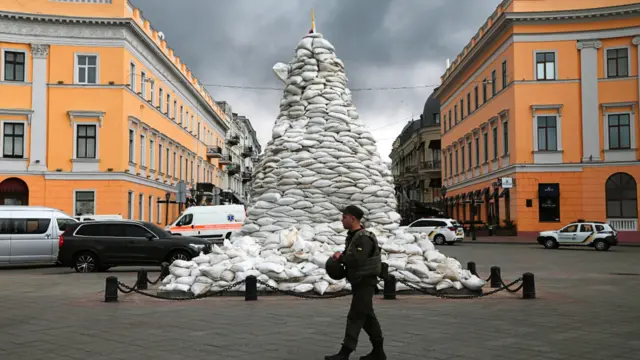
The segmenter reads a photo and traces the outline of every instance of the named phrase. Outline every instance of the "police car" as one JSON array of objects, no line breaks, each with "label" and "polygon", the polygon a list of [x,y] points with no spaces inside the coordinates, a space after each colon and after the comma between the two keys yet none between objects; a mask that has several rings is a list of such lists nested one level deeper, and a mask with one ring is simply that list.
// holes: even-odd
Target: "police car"
[{"label": "police car", "polygon": [[434,244],[441,245],[445,244],[452,245],[456,242],[464,241],[464,232],[463,228],[455,219],[435,218],[425,218],[414,221],[403,229],[407,232],[412,233],[424,233],[428,234],[428,237]]},{"label": "police car", "polygon": [[593,247],[599,251],[605,251],[618,244],[617,231],[608,224],[604,222],[579,220],[566,226],[559,230],[540,232],[537,238],[537,242],[548,249],[556,249],[560,246],[584,246]]}]

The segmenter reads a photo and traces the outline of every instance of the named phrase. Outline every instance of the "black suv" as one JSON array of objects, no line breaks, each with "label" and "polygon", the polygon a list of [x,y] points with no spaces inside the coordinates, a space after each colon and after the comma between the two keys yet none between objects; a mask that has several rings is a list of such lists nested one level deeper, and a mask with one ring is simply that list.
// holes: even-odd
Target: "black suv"
[{"label": "black suv", "polygon": [[211,248],[211,243],[203,239],[172,235],[152,223],[137,221],[100,221],[96,222],[80,223],[70,225],[60,237],[59,242],[58,262],[64,266],[73,267],[78,272],[87,272],[104,271],[113,266],[142,265],[156,265],[165,262],[171,263],[176,260],[189,260],[201,252],[208,253]]}]

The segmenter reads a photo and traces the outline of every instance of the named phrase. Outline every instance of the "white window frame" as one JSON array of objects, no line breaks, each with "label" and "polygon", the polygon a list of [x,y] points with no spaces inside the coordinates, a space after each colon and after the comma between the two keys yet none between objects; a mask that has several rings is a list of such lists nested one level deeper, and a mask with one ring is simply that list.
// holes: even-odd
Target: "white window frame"
[{"label": "white window frame", "polygon": [[155,81],[151,79],[150,82],[150,94],[149,101],[153,107],[153,104],[154,106],[156,100],[155,97]]},{"label": "white window frame", "polygon": [[[76,216],[76,198],[77,192],[93,192],[93,198],[94,196],[93,204],[94,212],[96,212],[97,206],[97,193],[96,189],[74,189],[73,192],[73,211],[72,216]],[[90,215],[94,215],[96,214],[92,214]]]},{"label": "white window frame", "polygon": [[140,78],[141,78],[140,83],[140,95],[142,98],[146,100],[147,92],[147,82],[146,73],[143,71],[141,71]]},{"label": "white window frame", "polygon": [[[99,53],[74,53],[74,84],[87,85],[96,85],[100,84],[100,58]],[[79,56],[96,56],[96,83],[82,82],[79,81],[79,65],[78,60]],[[88,82],[88,71],[87,73],[86,79]],[[89,67],[87,64],[87,68]]]},{"label": "white window frame", "polygon": [[[613,112],[603,112],[604,138],[604,151],[634,151],[634,154],[636,149],[635,138],[635,117],[633,111],[617,111]],[[609,117],[617,115],[628,115],[630,123],[629,130],[630,134],[630,149],[610,149],[609,138]]]},{"label": "white window frame", "polygon": [[163,174],[164,146],[162,140],[159,140],[158,143],[158,170],[159,174]]},{"label": "white window frame", "polygon": [[[1,59],[1,63],[2,69],[0,70],[2,74],[1,77],[1,81],[5,81],[5,72],[6,68],[5,63],[6,56],[5,55],[6,52],[19,52],[25,54],[24,75],[24,80],[22,83],[28,83],[28,74],[29,74],[28,70],[29,62],[28,51],[24,49],[6,48],[2,48]],[[7,82],[16,83],[21,83],[20,81],[15,81],[11,80]]]},{"label": "white window frame", "polygon": [[[99,153],[99,139],[100,127],[98,122],[86,121],[74,121],[73,128],[73,160],[88,160],[86,161],[94,160],[100,160]],[[78,126],[81,125],[90,125],[95,126],[96,135],[95,152],[95,158],[78,158],[77,155]]]},{"label": "white window frame", "polygon": [[173,102],[173,120],[177,120],[177,112],[178,104],[177,99],[174,99]]},{"label": "white window frame", "polygon": [[149,195],[148,198],[148,221],[149,223],[153,223],[153,200],[155,198],[151,195]]},{"label": "white window frame", "polygon": [[179,174],[177,174],[177,166],[178,152],[178,148],[176,147],[173,152],[173,175],[171,175],[175,178],[177,178]]},{"label": "white window frame", "polygon": [[151,136],[149,140],[149,169],[154,172],[156,168],[155,163],[155,153],[156,137],[152,136]]},{"label": "white window frame", "polygon": [[166,173],[168,177],[172,176],[171,169],[172,171],[171,164],[171,149],[173,145],[172,144],[168,144],[165,146],[167,154],[166,155],[166,164],[167,166]]},{"label": "white window frame", "polygon": [[186,128],[184,121],[184,106],[182,105],[180,105],[180,120],[179,120],[181,125]]},{"label": "white window frame", "polygon": [[146,145],[147,135],[142,133],[139,136],[140,142],[139,147],[140,145],[140,161],[139,163],[141,167],[146,167],[146,153],[147,143]]},{"label": "white window frame", "polygon": [[[502,146],[502,157],[506,157],[510,155],[509,148],[509,143],[510,141],[508,125],[509,123],[509,117],[507,116],[503,119],[501,119],[502,135],[502,142],[501,140]],[[507,137],[506,140],[504,136],[505,132],[505,125],[506,124]]]},{"label": "white window frame", "polygon": [[[630,46],[615,46],[609,47],[604,49],[603,53],[604,59],[604,78],[609,79],[627,79],[631,77],[631,58],[632,54]],[[627,76],[621,76],[609,78],[608,73],[608,65],[607,54],[609,50],[618,50],[621,49],[627,49],[627,72],[628,70]]]},{"label": "white window frame", "polygon": [[498,160],[499,156],[499,143],[500,143],[498,138],[499,136],[498,126],[497,125],[493,125],[489,128],[491,128],[491,133],[492,145],[491,147],[492,151],[492,155],[490,159],[490,161],[494,162]]},{"label": "white window frame", "polygon": [[28,121],[24,120],[1,120],[0,123],[0,159],[4,159],[4,127],[5,123],[19,123],[23,124],[23,158],[5,158],[10,160],[19,159],[27,159],[27,140],[29,140],[28,131],[29,131],[28,126]]},{"label": "white window frame", "polygon": [[167,101],[166,108],[166,116],[170,118],[171,116],[171,94],[167,92],[166,97],[166,103]]},{"label": "white window frame", "polygon": [[[558,50],[534,50],[533,57],[533,77],[534,81],[552,81],[558,79]],[[537,59],[537,55],[543,53],[554,53],[554,79],[538,79]],[[545,73],[546,75],[546,70]]]},{"label": "white window frame", "polygon": [[156,199],[156,210],[157,214],[156,215],[157,219],[156,220],[157,224],[161,224],[162,222],[162,203],[160,203],[161,199],[162,198],[158,197]]},{"label": "white window frame", "polygon": [[[540,114],[536,113],[536,108],[534,105],[533,114],[533,152],[544,152],[549,153],[562,152],[562,117],[559,105],[557,106],[546,107],[542,107],[539,109],[552,110],[557,110],[557,113],[548,113]],[[553,151],[553,150],[548,151],[546,150],[539,150],[538,137],[538,117],[544,117],[547,116],[556,116],[556,145],[557,150]]]},{"label": "white window frame", "polygon": [[137,90],[137,80],[136,82],[137,68],[135,62],[131,61],[130,64],[130,75],[129,73],[130,78],[130,82],[131,90],[135,93]]},{"label": "white window frame", "polygon": [[[128,129],[129,130],[128,135],[128,144],[129,160],[129,164],[131,165],[135,165],[136,163],[136,158],[137,150],[136,152],[137,140],[137,129],[133,128],[130,125]],[[129,145],[129,141],[131,140],[131,132],[133,132],[133,143]]]},{"label": "white window frame", "polygon": [[164,99],[164,91],[162,87],[159,87],[158,98],[158,106],[157,106],[161,113],[162,111],[163,113]]}]

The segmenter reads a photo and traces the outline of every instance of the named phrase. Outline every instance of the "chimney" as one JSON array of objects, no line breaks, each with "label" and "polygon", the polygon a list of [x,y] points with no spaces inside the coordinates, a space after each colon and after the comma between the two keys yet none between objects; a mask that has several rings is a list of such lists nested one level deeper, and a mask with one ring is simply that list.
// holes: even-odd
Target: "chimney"
[{"label": "chimney", "polygon": [[449,69],[450,67],[450,60],[448,57],[446,60],[446,69]]}]

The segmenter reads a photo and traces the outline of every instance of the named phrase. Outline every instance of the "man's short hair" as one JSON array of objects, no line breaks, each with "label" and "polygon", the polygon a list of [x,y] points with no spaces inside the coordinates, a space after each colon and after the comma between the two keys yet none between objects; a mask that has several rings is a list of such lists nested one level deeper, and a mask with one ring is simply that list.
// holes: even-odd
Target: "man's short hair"
[{"label": "man's short hair", "polygon": [[353,205],[349,205],[343,210],[343,214],[351,215],[355,217],[356,219],[360,220],[364,217],[364,212],[357,206]]}]

